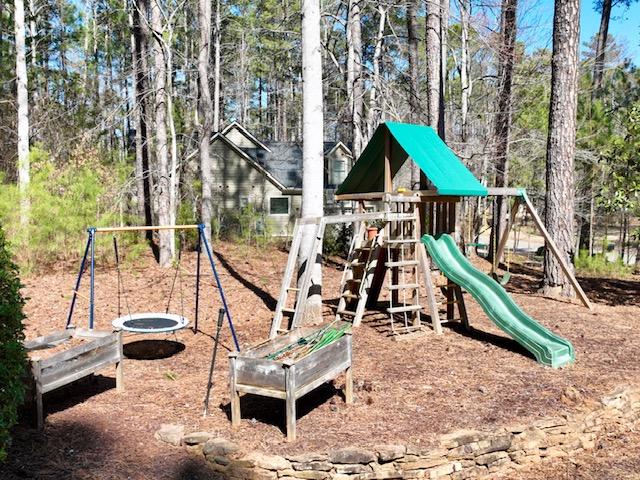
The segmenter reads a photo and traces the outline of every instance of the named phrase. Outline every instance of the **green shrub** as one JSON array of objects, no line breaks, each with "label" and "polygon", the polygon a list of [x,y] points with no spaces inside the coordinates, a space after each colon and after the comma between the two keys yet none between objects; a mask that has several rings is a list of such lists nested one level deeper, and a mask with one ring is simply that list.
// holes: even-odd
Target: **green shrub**
[{"label": "green shrub", "polygon": [[630,274],[632,271],[632,267],[627,265],[619,258],[614,261],[609,261],[603,253],[598,253],[590,256],[587,250],[581,250],[575,260],[575,266],[578,271],[585,273],[607,276],[622,276]]},{"label": "green shrub", "polygon": [[[103,226],[117,223],[123,201],[120,197],[120,188],[126,175],[126,167],[111,166],[106,168],[95,161],[87,160],[80,164],[70,161],[61,167],[53,163],[45,152],[34,147],[30,155],[32,165],[29,192],[31,206],[29,224],[25,227],[20,225],[17,186],[3,183],[0,189],[0,222],[4,224],[7,234],[16,250],[16,259],[24,269],[28,270],[60,260],[75,260],[81,255],[86,239],[86,227],[91,226]],[[105,246],[112,241],[108,236],[97,236],[98,246]]]},{"label": "green shrub", "polygon": [[346,257],[349,252],[352,228],[352,224],[334,224],[326,226],[323,242],[323,254],[331,256],[337,256]]},{"label": "green shrub", "polygon": [[20,292],[21,285],[19,280],[17,267],[13,262],[7,248],[4,231],[0,227],[0,463],[6,458],[6,449],[10,442],[9,430],[17,422],[17,409],[23,400],[24,392],[23,376],[26,368],[26,354],[22,345],[23,335],[23,310],[24,301]]},{"label": "green shrub", "polygon": [[269,244],[272,240],[272,225],[265,215],[252,204],[249,204],[239,210],[226,210],[222,212],[217,216],[212,223],[212,237],[216,239],[222,238],[248,245],[261,246]]}]

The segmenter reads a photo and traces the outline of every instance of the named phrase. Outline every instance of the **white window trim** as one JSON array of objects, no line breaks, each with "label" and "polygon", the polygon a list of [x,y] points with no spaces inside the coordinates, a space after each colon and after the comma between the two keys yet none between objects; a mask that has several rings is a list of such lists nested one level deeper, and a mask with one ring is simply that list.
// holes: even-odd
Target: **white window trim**
[{"label": "white window trim", "polygon": [[[287,196],[271,196],[273,197],[269,197],[269,215],[272,216],[289,216],[291,211],[291,197]],[[271,213],[271,199],[279,199],[284,197],[287,201],[287,213]]]}]

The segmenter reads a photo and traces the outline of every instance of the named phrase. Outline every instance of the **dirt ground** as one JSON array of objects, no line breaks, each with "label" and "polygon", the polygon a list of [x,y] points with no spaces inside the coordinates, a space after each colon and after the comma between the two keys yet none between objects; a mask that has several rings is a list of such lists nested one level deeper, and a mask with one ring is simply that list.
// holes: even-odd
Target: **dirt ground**
[{"label": "dirt ground", "polygon": [[[235,441],[246,448],[281,453],[321,450],[348,445],[372,446],[376,444],[398,442],[426,445],[438,434],[461,428],[501,426],[568,411],[575,407],[562,393],[571,386],[587,398],[598,398],[623,383],[640,385],[638,320],[640,311],[640,279],[618,280],[591,278],[580,280],[596,307],[593,313],[578,304],[543,298],[536,294],[539,272],[512,265],[512,279],[506,287],[529,314],[575,344],[577,364],[558,370],[542,367],[524,350],[492,324],[472,298],[465,298],[473,330],[467,332],[453,325],[441,337],[431,333],[411,340],[396,341],[389,334],[388,317],[378,312],[369,313],[354,334],[355,405],[345,406],[339,389],[343,380],[319,389],[298,402],[298,442],[284,442],[284,402],[248,396],[242,398],[243,421],[240,430],[230,430],[226,355],[232,344],[227,324],[223,330],[209,417],[201,416],[220,299],[207,263],[203,262],[199,334],[186,330],[173,335],[126,335],[125,392],[117,395],[111,368],[94,378],[45,395],[46,425],[44,433],[38,433],[25,424],[16,427],[8,464],[0,468],[0,478],[85,479],[187,479],[214,478],[200,459],[190,456],[184,449],[169,446],[152,438],[161,423],[185,424],[187,431],[206,430]],[[266,339],[288,254],[275,248],[258,249],[224,243],[216,245],[216,260],[241,346],[246,347]],[[25,277],[27,339],[64,328],[77,266]],[[120,313],[166,310],[174,272],[158,268],[149,257],[121,268],[128,299],[122,298]],[[608,445],[578,461],[582,467],[567,461],[533,471],[530,478],[639,478],[597,476],[618,461],[622,470],[627,460],[607,457]],[[99,261],[96,282],[96,328],[109,329],[118,312],[117,276],[113,266]],[[180,274],[169,310],[194,319],[195,253],[183,257]],[[335,304],[341,272],[333,262],[324,268],[325,298]],[[640,436],[633,434],[620,441],[635,472],[640,470]],[[84,278],[73,324],[86,327],[88,280]]]}]

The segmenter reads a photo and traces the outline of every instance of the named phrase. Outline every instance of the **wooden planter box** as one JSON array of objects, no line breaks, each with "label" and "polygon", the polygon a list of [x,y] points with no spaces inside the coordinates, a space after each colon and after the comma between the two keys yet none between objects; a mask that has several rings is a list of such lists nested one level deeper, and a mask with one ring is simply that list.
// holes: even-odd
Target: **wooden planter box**
[{"label": "wooden planter box", "polygon": [[346,376],[345,389],[346,403],[353,403],[352,349],[352,337],[350,331],[334,342],[298,360],[269,360],[264,357],[316,330],[315,328],[302,327],[242,352],[229,353],[230,369],[231,411],[232,427],[238,427],[241,419],[240,400],[240,393],[247,393],[286,400],[286,422],[287,440],[293,441],[296,437],[296,400],[324,383],[334,379],[344,371]]},{"label": "wooden planter box", "polygon": [[24,343],[25,348],[28,352],[55,347],[74,338],[87,340],[81,344],[54,354],[46,358],[41,359],[34,357],[30,360],[33,379],[33,398],[36,405],[37,422],[38,430],[43,427],[44,418],[42,398],[43,394],[90,375],[114,363],[116,367],[116,387],[119,392],[123,390],[122,347],[121,332],[114,332],[70,328],[51,334],[39,337]]}]

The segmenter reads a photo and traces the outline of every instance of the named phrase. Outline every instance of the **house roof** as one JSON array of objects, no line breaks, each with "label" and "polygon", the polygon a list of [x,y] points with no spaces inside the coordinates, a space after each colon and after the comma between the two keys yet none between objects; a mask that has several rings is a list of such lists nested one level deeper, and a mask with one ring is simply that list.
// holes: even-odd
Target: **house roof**
[{"label": "house roof", "polygon": [[214,142],[217,140],[223,141],[227,146],[233,150],[240,156],[246,160],[255,168],[263,174],[270,182],[284,193],[300,193],[298,192],[291,192],[292,188],[286,186],[275,177],[262,165],[251,157],[248,153],[243,150],[250,150],[248,149],[242,149],[230,140],[222,133],[219,132],[213,135],[210,142]]},{"label": "house roof", "polygon": [[487,190],[474,176],[431,127],[393,122],[386,122],[379,125],[371,139],[347,176],[337,190],[336,194],[384,192],[384,160],[385,140],[388,134],[391,138],[391,176],[395,175],[409,157],[413,159],[440,195],[467,196],[487,196]]},{"label": "house roof", "polygon": [[239,131],[248,139],[257,146],[262,148],[268,151],[270,149],[262,142],[261,142],[253,135],[243,126],[239,122],[234,121],[223,129],[221,133],[226,136],[230,130],[235,129]]},{"label": "house roof", "polygon": [[[294,189],[302,189],[302,168],[303,162],[302,145],[295,142],[265,142],[265,148],[241,148],[251,159],[262,167],[287,188]],[[343,148],[349,155],[351,151],[341,142],[324,142],[324,150],[325,156],[339,148]]]}]

